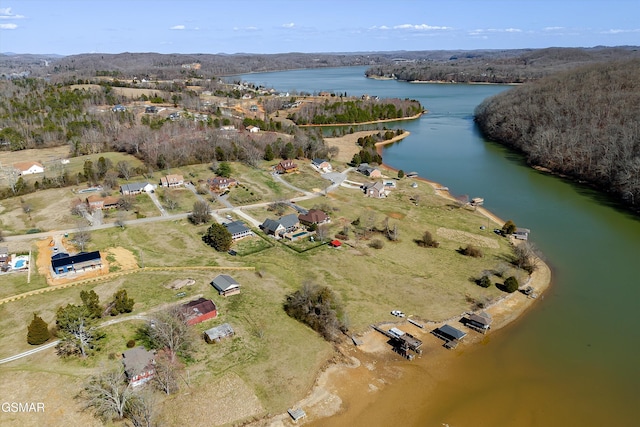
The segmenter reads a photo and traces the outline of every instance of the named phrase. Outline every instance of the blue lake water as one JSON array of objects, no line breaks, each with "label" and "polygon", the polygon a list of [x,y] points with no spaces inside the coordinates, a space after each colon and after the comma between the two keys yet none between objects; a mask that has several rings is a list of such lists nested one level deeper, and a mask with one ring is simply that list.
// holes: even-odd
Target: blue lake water
[{"label": "blue lake water", "polygon": [[[530,312],[513,325],[489,337],[485,344],[459,355],[447,368],[452,373],[428,393],[422,383],[434,380],[430,369],[412,365],[409,376],[380,392],[377,405],[369,406],[366,413],[337,416],[323,425],[346,425],[358,420],[366,425],[395,425],[401,419],[408,426],[553,426],[640,426],[639,384],[640,380],[640,336],[638,316],[640,305],[640,281],[637,268],[640,257],[640,220],[617,207],[611,200],[587,187],[536,171],[527,166],[520,155],[483,139],[473,122],[473,109],[485,98],[511,88],[494,85],[416,84],[390,80],[381,81],[364,78],[364,67],[244,74],[242,79],[282,91],[333,92],[418,99],[429,112],[420,119],[386,126],[404,128],[412,133],[408,138],[383,150],[383,162],[405,171],[416,171],[422,176],[448,186],[452,194],[484,198],[486,207],[500,217],[532,230],[531,240],[545,255],[553,270],[553,286]],[[405,408],[400,419],[395,408]]]}]

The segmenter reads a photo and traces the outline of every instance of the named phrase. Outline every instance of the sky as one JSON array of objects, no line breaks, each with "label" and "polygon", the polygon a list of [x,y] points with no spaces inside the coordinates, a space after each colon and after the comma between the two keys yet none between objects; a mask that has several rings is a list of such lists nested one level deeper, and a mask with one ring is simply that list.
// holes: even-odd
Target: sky
[{"label": "sky", "polygon": [[68,55],[86,53],[155,52],[162,53],[286,53],[355,52],[472,49],[500,49],[640,45],[640,0],[328,0],[108,0],[0,0],[0,52]]}]

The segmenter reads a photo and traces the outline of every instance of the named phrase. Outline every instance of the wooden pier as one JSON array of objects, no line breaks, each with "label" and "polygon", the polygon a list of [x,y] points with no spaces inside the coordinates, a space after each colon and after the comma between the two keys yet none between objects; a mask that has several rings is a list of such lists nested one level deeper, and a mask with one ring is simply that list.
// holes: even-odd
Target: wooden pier
[{"label": "wooden pier", "polygon": [[393,348],[393,350],[409,360],[413,360],[414,356],[411,352],[412,351],[417,354],[422,354],[422,350],[420,348],[422,345],[422,341],[410,334],[393,327],[388,331],[387,331],[372,324],[372,328],[377,331],[390,338]]}]

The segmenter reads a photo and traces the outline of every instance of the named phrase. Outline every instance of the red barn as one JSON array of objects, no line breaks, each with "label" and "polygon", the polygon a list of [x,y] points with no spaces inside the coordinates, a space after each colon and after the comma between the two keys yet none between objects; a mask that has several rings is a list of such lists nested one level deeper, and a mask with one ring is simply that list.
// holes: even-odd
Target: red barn
[{"label": "red barn", "polygon": [[217,309],[215,304],[213,301],[203,298],[198,299],[182,305],[184,315],[187,320],[187,325],[193,325],[217,317]]}]

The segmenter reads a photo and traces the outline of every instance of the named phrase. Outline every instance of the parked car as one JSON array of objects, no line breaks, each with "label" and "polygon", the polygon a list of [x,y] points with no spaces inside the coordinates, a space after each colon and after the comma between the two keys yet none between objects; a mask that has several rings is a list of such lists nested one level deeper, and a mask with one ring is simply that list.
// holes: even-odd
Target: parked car
[{"label": "parked car", "polygon": [[393,310],[392,312],[391,310],[391,314],[398,317],[405,317],[405,314],[401,311],[397,310]]}]

